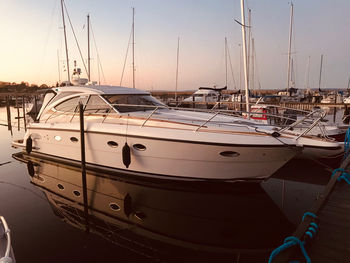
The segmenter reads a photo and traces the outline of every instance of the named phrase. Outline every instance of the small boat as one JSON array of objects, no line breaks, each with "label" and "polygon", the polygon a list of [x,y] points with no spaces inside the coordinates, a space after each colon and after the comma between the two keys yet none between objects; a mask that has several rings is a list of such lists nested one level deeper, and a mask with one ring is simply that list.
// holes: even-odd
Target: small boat
[{"label": "small boat", "polygon": [[3,263],[14,263],[16,262],[11,244],[11,239],[10,230],[6,221],[4,217],[0,215],[0,262]]},{"label": "small boat", "polygon": [[209,102],[217,102],[221,101],[222,97],[222,91],[227,89],[227,87],[220,88],[212,87],[214,88],[208,87],[201,87],[189,97],[184,99],[183,101],[186,102],[204,102],[202,103]]}]

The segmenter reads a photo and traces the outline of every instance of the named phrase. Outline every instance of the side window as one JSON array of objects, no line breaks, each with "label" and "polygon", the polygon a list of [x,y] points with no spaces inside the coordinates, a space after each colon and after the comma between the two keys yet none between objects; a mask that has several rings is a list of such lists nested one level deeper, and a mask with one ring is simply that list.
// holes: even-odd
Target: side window
[{"label": "side window", "polygon": [[84,104],[86,103],[87,97],[83,97],[77,96],[79,97],[74,97],[64,101],[56,106],[55,105],[55,109],[58,111],[67,112],[76,112],[78,111],[79,101],[80,101]]},{"label": "side window", "polygon": [[97,95],[91,95],[89,99],[85,108],[85,112],[90,113],[106,113],[110,111],[111,107],[102,99]]}]

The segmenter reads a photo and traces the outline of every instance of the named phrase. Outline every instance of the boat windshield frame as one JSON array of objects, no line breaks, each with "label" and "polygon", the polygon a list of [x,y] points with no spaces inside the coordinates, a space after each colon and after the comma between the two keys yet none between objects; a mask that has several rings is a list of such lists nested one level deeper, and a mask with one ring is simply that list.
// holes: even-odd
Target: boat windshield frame
[{"label": "boat windshield frame", "polygon": [[167,107],[167,106],[149,94],[104,94],[100,95],[103,99],[109,103],[109,105],[113,107],[117,112],[122,113],[127,113],[143,111],[152,111],[158,108]]}]

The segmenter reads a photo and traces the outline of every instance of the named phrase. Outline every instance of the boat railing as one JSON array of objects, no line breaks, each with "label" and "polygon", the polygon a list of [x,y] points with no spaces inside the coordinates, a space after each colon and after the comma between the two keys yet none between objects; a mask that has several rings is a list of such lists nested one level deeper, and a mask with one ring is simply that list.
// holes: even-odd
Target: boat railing
[{"label": "boat railing", "polygon": [[[0,216],[0,222],[3,227],[4,231],[4,236],[6,237],[7,243],[4,257],[3,258],[8,258],[10,257],[11,247],[11,241],[10,230],[4,217],[2,216]],[[2,258],[0,258],[0,262],[1,260]]]},{"label": "boat railing", "polygon": [[[199,123],[195,130],[198,131],[208,123],[216,124],[215,117],[221,115],[230,116],[245,119],[244,124],[232,121],[228,121],[227,124],[231,125],[236,124],[240,126],[270,126],[272,125],[280,128],[280,132],[293,129],[296,126],[304,128],[303,135],[310,131],[314,127],[322,120],[325,114],[321,108],[310,112],[304,111],[301,112],[308,113],[299,120],[292,118],[287,114],[283,115],[266,112],[252,111],[248,112],[235,110],[221,109],[205,109],[187,108],[171,107],[164,105],[144,105],[122,104],[99,104],[95,105],[90,104],[85,116],[102,116],[102,124],[109,117],[117,115],[120,116],[138,111],[151,111],[145,118],[145,119],[140,126],[144,127],[158,111],[162,109],[181,111],[202,112],[211,113],[210,117],[206,119],[190,120],[194,122]],[[45,119],[45,123],[49,120],[66,114],[71,113],[70,123],[77,115],[77,108],[71,106],[64,109],[54,111]],[[278,119],[281,121],[274,123],[265,123],[254,120],[253,115],[260,115],[270,119]],[[118,112],[118,106],[121,110],[124,107],[130,111]],[[175,118],[178,121],[190,121],[187,119]],[[217,123],[225,124],[221,120]],[[171,120],[175,120],[173,117]]]}]

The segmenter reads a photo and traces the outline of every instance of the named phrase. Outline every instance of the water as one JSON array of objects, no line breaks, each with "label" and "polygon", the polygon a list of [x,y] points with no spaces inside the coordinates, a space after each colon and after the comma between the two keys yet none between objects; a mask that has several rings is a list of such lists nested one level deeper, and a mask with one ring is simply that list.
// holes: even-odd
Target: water
[{"label": "water", "polygon": [[[299,222],[304,212],[310,209],[328,181],[330,174],[328,169],[312,161],[296,160],[289,163],[268,180],[260,184],[254,183],[183,185],[164,185],[142,182],[129,182],[125,177],[94,173],[88,173],[89,198],[91,206],[87,224],[82,200],[81,175],[79,169],[49,161],[31,158],[36,175],[32,178],[28,173],[27,164],[11,157],[20,150],[11,148],[11,140],[23,138],[23,130],[18,132],[15,127],[12,137],[6,126],[0,126],[0,164],[11,162],[0,166],[0,215],[4,215],[11,229],[14,250],[17,262],[95,262],[108,261],[133,262],[214,262],[260,262],[267,261],[269,250],[281,244],[284,238],[292,233]],[[3,108],[0,114],[0,123],[5,123],[4,113]],[[17,155],[17,159],[28,161],[28,157]]]}]

